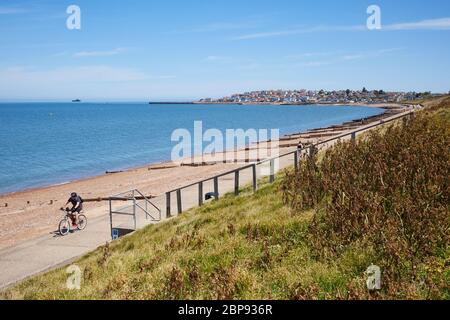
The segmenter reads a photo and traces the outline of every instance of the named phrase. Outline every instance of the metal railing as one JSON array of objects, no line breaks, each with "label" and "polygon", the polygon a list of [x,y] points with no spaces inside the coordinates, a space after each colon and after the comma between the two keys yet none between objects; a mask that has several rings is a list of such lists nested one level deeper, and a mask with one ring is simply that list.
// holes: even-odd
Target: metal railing
[{"label": "metal railing", "polygon": [[270,167],[269,182],[272,183],[275,181],[275,162],[286,157],[293,156],[293,163],[295,170],[298,170],[299,164],[299,160],[302,154],[306,152],[311,156],[319,146],[351,136],[351,141],[356,141],[357,134],[392,122],[403,118],[403,126],[407,125],[408,118],[412,121],[414,118],[414,111],[403,113],[385,120],[381,120],[374,124],[338,135],[328,139],[310,145],[306,147],[297,149],[283,154],[234,169],[203,180],[199,181],[180,187],[176,188],[165,193],[166,211],[166,217],[172,217],[171,197],[174,192],[176,196],[176,205],[177,213],[180,214],[183,212],[182,191],[192,187],[197,186],[198,190],[198,207],[204,205],[204,183],[213,181],[213,196],[217,201],[220,195],[219,184],[219,178],[234,174],[234,194],[239,196],[240,188],[240,176],[241,172],[251,168],[252,172],[252,185],[254,193],[257,189],[258,178],[257,175],[257,166],[269,163]]},{"label": "metal railing", "polygon": [[[133,230],[137,230],[137,218],[139,210],[144,213],[146,220],[150,220],[153,222],[160,221],[162,217],[161,216],[161,210],[152,202],[150,200],[151,197],[146,196],[137,189],[132,190],[115,195],[108,198],[109,204],[110,225],[111,229],[111,235],[113,235],[114,224],[113,217],[114,215],[129,216],[133,218],[133,223],[134,227]],[[132,203],[118,208],[113,208],[113,202],[116,201],[126,202],[130,202]],[[156,211],[156,214],[152,213],[152,211]]]}]

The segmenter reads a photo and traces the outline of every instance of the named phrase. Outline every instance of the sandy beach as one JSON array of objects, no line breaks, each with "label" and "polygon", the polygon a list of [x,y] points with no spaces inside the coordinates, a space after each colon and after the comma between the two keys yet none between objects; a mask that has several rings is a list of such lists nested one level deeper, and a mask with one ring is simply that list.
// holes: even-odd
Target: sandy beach
[{"label": "sandy beach", "polygon": [[[247,162],[252,162],[263,159],[255,159],[251,154],[251,149],[266,148],[267,144],[263,142],[251,146],[245,150],[240,150],[236,153],[232,151],[232,157],[237,158],[238,162],[224,163],[220,161],[213,161],[207,156],[184,160],[181,164],[168,162],[140,167],[121,172],[84,179],[64,184],[0,195],[0,249],[14,246],[23,242],[55,231],[58,223],[62,216],[59,210],[65,203],[71,192],[77,192],[86,199],[105,198],[132,189],[138,189],[147,195],[155,196],[184,185],[242,166]],[[302,133],[291,134],[280,139],[280,152],[294,148],[301,142],[305,144],[317,142],[339,134],[383,119],[403,111],[402,107],[398,105],[393,106],[379,105],[386,108],[385,114],[367,119],[361,119],[340,125],[327,128],[319,128]],[[89,201],[84,204],[84,210],[91,219],[108,213],[108,202],[103,201]],[[230,155],[227,152],[224,156],[228,159]]]}]

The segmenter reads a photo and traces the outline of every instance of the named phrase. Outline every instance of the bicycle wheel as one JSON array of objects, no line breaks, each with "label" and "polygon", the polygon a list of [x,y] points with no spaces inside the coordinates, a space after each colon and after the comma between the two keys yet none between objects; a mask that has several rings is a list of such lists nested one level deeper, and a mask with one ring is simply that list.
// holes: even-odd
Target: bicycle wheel
[{"label": "bicycle wheel", "polygon": [[67,235],[70,231],[70,221],[68,219],[64,219],[60,221],[59,226],[59,231],[62,236],[63,236]]},{"label": "bicycle wheel", "polygon": [[87,224],[87,217],[84,215],[79,215],[78,218],[78,230],[84,230],[86,228]]}]

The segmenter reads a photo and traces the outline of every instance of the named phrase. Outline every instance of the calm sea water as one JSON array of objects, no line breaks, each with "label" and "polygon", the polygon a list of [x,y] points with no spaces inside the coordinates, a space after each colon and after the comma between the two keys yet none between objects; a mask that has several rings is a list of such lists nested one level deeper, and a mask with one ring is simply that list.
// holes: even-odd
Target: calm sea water
[{"label": "calm sea water", "polygon": [[279,128],[281,135],[334,124],[382,113],[381,109],[363,107],[285,106],[196,105],[152,105],[141,103],[108,104],[96,103],[22,103],[13,104],[2,103],[0,107],[0,193],[12,192],[28,188],[54,184],[103,173],[107,170],[119,170],[170,159],[171,150],[175,144],[171,139],[172,131],[178,128],[186,128],[193,132],[194,121],[202,119],[204,131],[209,128],[226,129],[262,129]]}]

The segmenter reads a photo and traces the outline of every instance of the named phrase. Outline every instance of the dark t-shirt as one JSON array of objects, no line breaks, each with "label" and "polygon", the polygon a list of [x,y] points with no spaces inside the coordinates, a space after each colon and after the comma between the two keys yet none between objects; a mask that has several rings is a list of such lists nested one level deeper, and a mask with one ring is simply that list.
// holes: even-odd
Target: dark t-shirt
[{"label": "dark t-shirt", "polygon": [[77,204],[77,203],[81,203],[79,205],[80,209],[82,207],[81,198],[78,196],[74,197],[70,197],[68,201],[69,202],[71,203],[74,208]]}]

